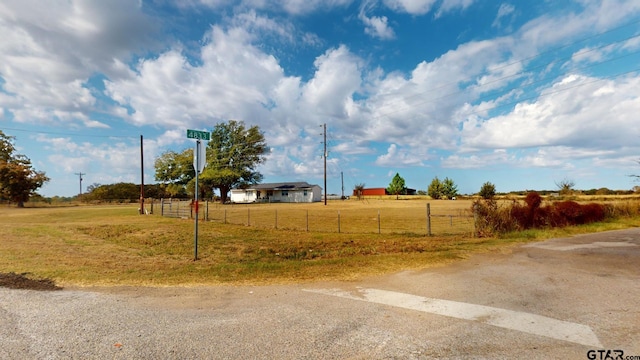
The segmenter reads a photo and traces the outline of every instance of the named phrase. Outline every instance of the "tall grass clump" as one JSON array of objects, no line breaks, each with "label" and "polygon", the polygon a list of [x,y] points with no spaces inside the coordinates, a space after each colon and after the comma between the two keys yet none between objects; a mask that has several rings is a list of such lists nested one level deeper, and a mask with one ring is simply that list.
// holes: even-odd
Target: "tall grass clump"
[{"label": "tall grass clump", "polygon": [[522,203],[514,200],[509,204],[501,206],[493,199],[476,200],[472,206],[476,221],[476,236],[492,236],[514,231],[521,231],[532,229],[552,228],[579,225],[602,221],[608,218],[615,218],[621,216],[632,216],[640,214],[640,208],[637,203],[624,205],[618,209],[619,205],[605,205],[597,203],[580,204],[574,201],[563,201],[553,202],[543,206],[543,198],[537,192],[529,192]]},{"label": "tall grass clump", "polygon": [[640,215],[640,201],[620,201],[612,204],[608,204],[605,208],[606,216],[608,218],[635,217]]},{"label": "tall grass clump", "polygon": [[495,199],[491,198],[489,199],[477,200],[472,203],[472,211],[474,214],[476,236],[483,237],[489,237],[500,233],[504,233],[516,230],[515,223],[511,217],[511,208],[515,205],[507,206],[499,205]]}]

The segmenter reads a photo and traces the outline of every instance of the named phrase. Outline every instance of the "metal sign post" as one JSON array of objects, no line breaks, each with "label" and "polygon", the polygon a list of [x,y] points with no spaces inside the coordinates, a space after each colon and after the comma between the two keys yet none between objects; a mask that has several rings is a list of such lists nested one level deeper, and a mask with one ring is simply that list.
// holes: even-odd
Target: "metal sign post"
[{"label": "metal sign post", "polygon": [[198,260],[198,232],[199,210],[198,202],[199,198],[198,196],[199,191],[198,184],[199,172],[200,172],[198,167],[199,163],[199,157],[201,142],[199,139],[196,141],[195,162],[195,167],[194,165],[195,171],[195,203],[194,205],[195,209],[195,213],[194,246],[194,261]]},{"label": "metal sign post", "polygon": [[194,153],[194,161],[193,163],[195,171],[195,190],[194,211],[195,215],[194,234],[194,261],[198,260],[198,233],[199,211],[199,175],[205,167],[206,161],[206,154],[200,140],[210,140],[210,133],[208,132],[193,130],[187,130],[187,138],[196,139],[196,147]]}]

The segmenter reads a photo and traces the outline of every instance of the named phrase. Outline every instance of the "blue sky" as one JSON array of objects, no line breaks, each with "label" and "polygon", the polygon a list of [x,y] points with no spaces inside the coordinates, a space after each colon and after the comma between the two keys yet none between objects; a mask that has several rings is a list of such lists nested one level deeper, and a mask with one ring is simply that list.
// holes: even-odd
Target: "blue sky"
[{"label": "blue sky", "polygon": [[155,183],[153,161],[165,150],[182,150],[195,144],[186,138],[186,129],[211,130],[216,124],[232,118],[262,128],[271,151],[260,169],[265,182],[298,181],[323,184],[322,125],[327,123],[328,167],[328,193],[341,194],[341,172],[347,195],[358,182],[370,187],[386,187],[397,172],[405,179],[408,187],[425,190],[434,177],[454,179],[461,193],[476,193],[484,182],[493,182],[499,192],[530,189],[555,189],[559,181],[572,180],[579,189],[601,188],[630,189],[637,184],[628,174],[640,174],[640,131],[637,117],[640,111],[640,2],[634,0],[516,1],[462,0],[176,0],[72,0],[44,2],[37,0],[4,0],[0,8],[0,130],[15,137],[17,148],[52,179],[39,192],[46,196],[73,196],[79,192],[78,172],[85,173],[83,185],[140,181],[140,134],[144,137],[145,183]]}]

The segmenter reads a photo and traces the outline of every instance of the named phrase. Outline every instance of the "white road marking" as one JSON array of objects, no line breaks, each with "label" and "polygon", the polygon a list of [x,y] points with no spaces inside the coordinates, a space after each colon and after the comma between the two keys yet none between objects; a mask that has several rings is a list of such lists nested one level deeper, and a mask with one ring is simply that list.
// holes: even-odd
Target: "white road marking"
[{"label": "white road marking", "polygon": [[629,242],[596,242],[584,244],[558,244],[551,242],[543,242],[541,243],[534,243],[525,245],[522,247],[531,247],[540,248],[548,250],[565,251],[575,250],[582,249],[595,249],[609,247],[634,247],[639,245]]},{"label": "white road marking", "polygon": [[479,322],[495,326],[527,333],[594,347],[603,348],[601,343],[589,326],[555,319],[539,315],[486,306],[440,299],[429,298],[403,293],[374,289],[359,289],[359,293],[355,294],[338,289],[307,289],[303,291],[380,304],[381,304],[445,316]]}]

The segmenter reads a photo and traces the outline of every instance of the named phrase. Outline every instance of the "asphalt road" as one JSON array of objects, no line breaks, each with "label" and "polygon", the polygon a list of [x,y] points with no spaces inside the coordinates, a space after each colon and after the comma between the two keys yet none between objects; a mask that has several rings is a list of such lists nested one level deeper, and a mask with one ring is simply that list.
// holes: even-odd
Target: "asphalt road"
[{"label": "asphalt road", "polygon": [[640,228],[553,240],[521,246],[508,253],[477,255],[453,265],[421,272],[405,272],[383,277],[347,283],[316,283],[284,286],[168,288],[108,288],[70,289],[52,292],[0,289],[0,359],[395,359],[475,359],[552,358],[589,359],[588,352],[597,358],[610,350],[622,350],[625,356],[640,356]]}]

